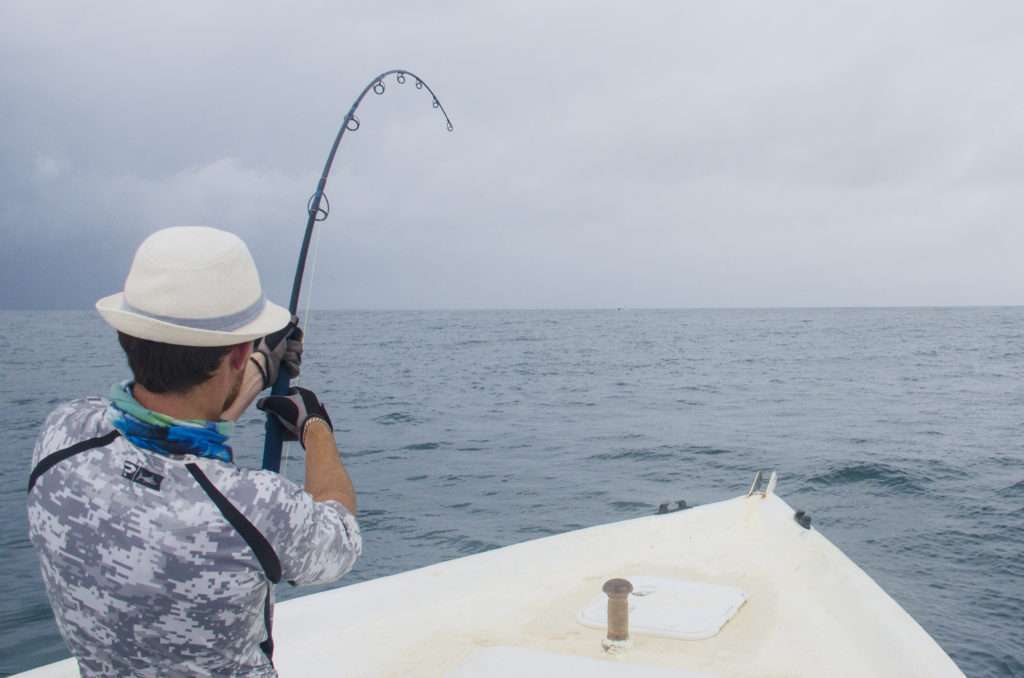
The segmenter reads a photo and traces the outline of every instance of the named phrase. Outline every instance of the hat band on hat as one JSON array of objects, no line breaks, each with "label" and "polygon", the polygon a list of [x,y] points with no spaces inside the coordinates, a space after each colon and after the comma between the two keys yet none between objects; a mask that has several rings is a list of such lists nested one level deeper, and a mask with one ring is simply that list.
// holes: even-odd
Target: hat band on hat
[{"label": "hat band on hat", "polygon": [[221,316],[206,318],[183,318],[154,314],[133,306],[126,301],[122,301],[124,310],[155,320],[189,328],[212,331],[228,332],[233,331],[248,324],[261,315],[267,303],[265,296],[261,296],[257,301],[248,307],[235,313]]}]

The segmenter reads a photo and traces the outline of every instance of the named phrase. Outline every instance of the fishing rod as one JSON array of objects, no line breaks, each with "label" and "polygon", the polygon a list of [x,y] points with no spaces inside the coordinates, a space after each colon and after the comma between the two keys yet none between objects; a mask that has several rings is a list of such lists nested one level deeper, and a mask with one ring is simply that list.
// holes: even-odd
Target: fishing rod
[{"label": "fishing rod", "polygon": [[[385,78],[394,74],[397,85],[403,85],[411,78],[417,91],[425,89],[431,96],[433,108],[440,110],[445,119],[448,132],[452,132],[454,127],[447,113],[435,93],[423,79],[407,70],[393,69],[380,74],[370,81],[355,100],[345,116],[334,141],[315,191],[307,205],[308,216],[292,288],[289,309],[293,316],[297,312],[308,252],[315,223],[326,220],[330,210],[330,202],[325,193],[326,184],[340,144],[346,132],[356,132],[360,127],[360,122],[354,113],[371,90],[377,95],[383,95],[386,90]],[[279,472],[283,439],[283,430],[279,422],[268,414],[266,424],[265,442],[262,465],[263,469]],[[290,386],[290,378],[286,370],[280,370],[278,377],[272,388],[272,395],[283,395],[288,393]]]}]

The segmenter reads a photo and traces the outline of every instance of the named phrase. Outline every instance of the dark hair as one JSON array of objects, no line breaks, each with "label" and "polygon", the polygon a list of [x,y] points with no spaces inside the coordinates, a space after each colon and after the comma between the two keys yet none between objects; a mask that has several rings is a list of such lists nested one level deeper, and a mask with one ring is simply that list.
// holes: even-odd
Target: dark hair
[{"label": "dark hair", "polygon": [[203,347],[179,346],[129,336],[119,331],[118,336],[119,342],[126,354],[135,382],[154,393],[183,393],[209,379],[219,366],[225,355],[230,352],[233,346]]}]

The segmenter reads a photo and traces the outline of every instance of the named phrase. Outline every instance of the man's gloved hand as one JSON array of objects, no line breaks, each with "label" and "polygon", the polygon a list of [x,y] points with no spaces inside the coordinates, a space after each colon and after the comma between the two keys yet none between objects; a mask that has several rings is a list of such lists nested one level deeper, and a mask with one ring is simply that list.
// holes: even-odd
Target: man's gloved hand
[{"label": "man's gloved hand", "polygon": [[265,397],[257,401],[257,408],[275,416],[281,424],[285,431],[284,440],[298,440],[305,447],[304,438],[307,424],[314,419],[322,419],[333,430],[333,425],[325,407],[313,392],[301,387],[292,387],[287,395]]},{"label": "man's gloved hand", "polygon": [[266,370],[254,356],[253,361],[261,371],[264,380],[262,388],[267,388],[273,385],[277,380],[281,364],[292,379],[299,377],[303,348],[303,332],[298,326],[298,316],[293,316],[291,322],[284,328],[272,334],[258,340],[253,354],[263,354],[266,366]]}]

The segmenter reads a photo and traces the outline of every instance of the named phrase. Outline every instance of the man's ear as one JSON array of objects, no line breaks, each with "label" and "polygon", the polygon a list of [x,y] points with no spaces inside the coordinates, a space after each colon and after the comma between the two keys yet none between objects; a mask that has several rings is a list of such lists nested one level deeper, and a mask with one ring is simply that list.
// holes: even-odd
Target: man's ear
[{"label": "man's ear", "polygon": [[233,370],[241,370],[246,366],[246,362],[252,351],[252,342],[246,342],[231,347],[227,355],[228,362]]}]

